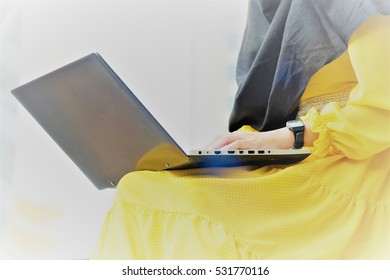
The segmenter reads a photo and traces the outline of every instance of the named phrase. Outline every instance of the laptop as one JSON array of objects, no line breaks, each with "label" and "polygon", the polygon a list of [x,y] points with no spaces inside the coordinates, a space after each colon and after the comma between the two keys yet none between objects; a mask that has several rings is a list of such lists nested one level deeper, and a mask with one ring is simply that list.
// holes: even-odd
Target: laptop
[{"label": "laptop", "polygon": [[115,187],[121,178],[127,173],[138,170],[151,170],[155,171],[190,168],[221,167],[230,167],[246,165],[262,166],[272,164],[291,164],[301,161],[309,155],[310,151],[302,149],[270,150],[194,150],[187,153],[181,148],[145,107],[98,53],[92,53],[43,76],[10,91],[61,148],[98,189],[110,188]]}]

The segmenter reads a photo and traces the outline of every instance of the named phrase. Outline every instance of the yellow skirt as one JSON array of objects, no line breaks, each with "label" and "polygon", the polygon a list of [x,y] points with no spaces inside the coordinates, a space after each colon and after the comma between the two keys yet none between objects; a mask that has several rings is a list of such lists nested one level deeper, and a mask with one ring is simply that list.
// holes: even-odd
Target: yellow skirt
[{"label": "yellow skirt", "polygon": [[115,201],[107,216],[95,254],[94,259],[390,259],[390,182],[389,178],[390,154],[389,149],[365,160],[354,161],[338,155],[316,160],[308,159],[296,165],[255,168],[225,168],[154,172],[146,171],[130,173],[123,178],[118,186]]}]

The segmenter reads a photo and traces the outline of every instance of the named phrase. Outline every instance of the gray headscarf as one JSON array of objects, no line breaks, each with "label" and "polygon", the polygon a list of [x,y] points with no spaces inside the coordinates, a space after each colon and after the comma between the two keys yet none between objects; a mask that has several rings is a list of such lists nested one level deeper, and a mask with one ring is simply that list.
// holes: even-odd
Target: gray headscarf
[{"label": "gray headscarf", "polygon": [[312,75],[322,67],[340,56],[347,48],[348,41],[353,32],[368,18],[378,12],[388,14],[390,10],[389,0],[250,0],[247,23],[237,65],[237,77],[238,89],[229,123],[229,131],[235,131],[243,125],[250,125],[258,130],[269,130],[283,127],[286,121],[295,118],[298,109],[299,101]]}]

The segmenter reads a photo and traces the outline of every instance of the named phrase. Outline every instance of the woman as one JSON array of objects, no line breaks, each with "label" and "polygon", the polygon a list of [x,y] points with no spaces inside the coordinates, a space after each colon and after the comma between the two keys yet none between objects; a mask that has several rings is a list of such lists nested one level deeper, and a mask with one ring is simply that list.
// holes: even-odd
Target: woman
[{"label": "woman", "polygon": [[[390,185],[389,181],[390,131],[390,86],[388,81],[390,70],[390,17],[383,15],[389,12],[388,5],[380,1],[359,0],[317,1],[290,0],[272,1],[250,0],[248,20],[237,68],[238,91],[230,122],[230,129],[235,132],[222,137],[211,145],[209,149],[301,148],[302,144],[312,150],[312,155],[302,163],[286,166],[270,166],[259,168],[195,169],[190,170],[155,172],[144,171],[130,173],[123,178],[118,186],[115,201],[107,217],[94,257],[108,259],[373,259],[390,259]],[[295,118],[303,120],[304,139],[300,139],[284,123]]]}]

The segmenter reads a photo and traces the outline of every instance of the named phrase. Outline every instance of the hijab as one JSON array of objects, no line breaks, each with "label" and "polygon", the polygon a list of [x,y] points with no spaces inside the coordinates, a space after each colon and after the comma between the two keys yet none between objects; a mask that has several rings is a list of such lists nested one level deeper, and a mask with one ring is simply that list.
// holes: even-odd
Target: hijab
[{"label": "hijab", "polygon": [[386,14],[390,12],[389,0],[249,0],[247,22],[238,59],[236,73],[238,88],[229,122],[229,130],[234,131],[245,125],[249,125],[258,130],[270,130],[285,126],[286,121],[295,118],[297,113],[300,99],[310,79],[320,68],[334,60],[346,50],[350,36],[364,21],[378,12]]}]

